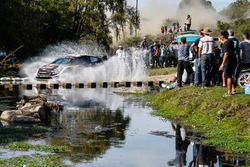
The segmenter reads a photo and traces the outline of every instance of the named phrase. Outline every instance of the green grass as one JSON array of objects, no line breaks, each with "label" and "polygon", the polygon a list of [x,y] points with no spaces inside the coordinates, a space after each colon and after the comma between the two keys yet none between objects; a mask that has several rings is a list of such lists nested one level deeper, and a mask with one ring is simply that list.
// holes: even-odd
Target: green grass
[{"label": "green grass", "polygon": [[34,145],[23,142],[17,142],[15,143],[10,144],[6,147],[8,148],[15,151],[23,151],[34,150],[43,152],[54,153],[62,153],[67,151],[67,147],[65,146],[59,146],[43,145]]},{"label": "green grass", "polygon": [[176,73],[176,68],[171,67],[169,68],[159,68],[147,69],[147,71],[146,71],[149,76],[161,75],[165,75],[174,74]]},{"label": "green grass", "polygon": [[0,167],[10,166],[11,167],[23,167],[24,165],[28,167],[56,167],[65,166],[63,165],[63,161],[62,159],[58,153],[64,153],[68,150],[66,146],[61,146],[41,145],[34,145],[23,142],[17,142],[8,145],[3,148],[7,148],[16,151],[25,151],[34,150],[48,153],[52,153],[53,154],[44,155],[36,154],[28,156],[12,157],[14,158],[4,159],[0,159]]},{"label": "green grass", "polygon": [[23,166],[30,167],[62,167],[66,165],[63,165],[62,161],[59,156],[55,155],[46,155],[34,154],[36,155],[27,156],[23,156],[7,159],[0,159],[0,166],[3,167],[25,167]]},{"label": "green grass", "polygon": [[202,142],[205,144],[215,146],[230,153],[249,154],[250,156],[250,96],[245,95],[242,93],[232,97],[224,98],[223,95],[226,90],[219,87],[210,88],[207,90],[202,90],[199,88],[189,87],[185,87],[179,90],[174,90],[170,91],[166,90],[160,93],[149,95],[148,96],[151,105],[158,109],[155,114],[163,117],[175,120],[188,127],[195,126],[197,131],[201,132],[206,138]]}]

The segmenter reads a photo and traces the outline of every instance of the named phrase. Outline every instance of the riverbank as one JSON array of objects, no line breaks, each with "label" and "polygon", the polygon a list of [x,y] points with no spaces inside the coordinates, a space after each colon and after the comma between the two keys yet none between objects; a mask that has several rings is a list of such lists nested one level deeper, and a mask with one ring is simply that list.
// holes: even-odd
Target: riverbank
[{"label": "riverbank", "polygon": [[199,89],[201,88],[189,87],[185,87],[181,89],[170,90],[166,90],[165,91],[147,96],[152,106],[159,110],[154,114],[182,123],[181,124],[188,127],[192,127],[194,131],[200,132],[206,137],[201,143],[208,145],[215,146],[222,150],[230,153],[245,154],[250,155],[250,96],[245,95],[238,89],[239,93],[232,97],[225,98],[221,96],[225,93],[225,89],[219,87],[215,87],[204,90]]},{"label": "riverbank", "polygon": [[165,75],[176,74],[176,68],[172,67],[167,67],[169,68],[150,68],[146,70],[146,73],[150,76]]}]

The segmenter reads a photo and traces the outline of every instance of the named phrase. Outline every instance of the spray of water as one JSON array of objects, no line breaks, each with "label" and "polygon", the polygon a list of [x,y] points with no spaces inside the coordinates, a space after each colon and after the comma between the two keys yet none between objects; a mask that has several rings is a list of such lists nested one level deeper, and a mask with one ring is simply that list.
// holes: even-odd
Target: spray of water
[{"label": "spray of water", "polygon": [[[146,80],[148,76],[145,71],[144,62],[143,58],[145,54],[143,51],[138,50],[134,48],[128,48],[125,52],[123,57],[112,56],[108,60],[101,64],[94,67],[84,67],[76,72],[72,73],[65,73],[55,80],[59,82],[95,82],[124,81],[135,81]],[[22,69],[22,73],[23,73],[28,77],[30,82],[35,82],[35,75],[38,68],[50,63],[56,59],[70,55],[91,55],[100,56],[107,55],[103,50],[95,44],[91,44],[82,45],[70,42],[65,42],[54,46],[50,46],[46,48],[43,52],[36,57],[29,60],[25,63]]]}]

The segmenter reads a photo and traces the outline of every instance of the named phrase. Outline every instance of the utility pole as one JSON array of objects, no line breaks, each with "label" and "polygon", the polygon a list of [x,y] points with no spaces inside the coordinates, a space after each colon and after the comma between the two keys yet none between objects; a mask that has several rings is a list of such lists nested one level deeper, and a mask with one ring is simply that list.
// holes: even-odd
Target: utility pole
[{"label": "utility pole", "polygon": [[[136,23],[138,26],[138,0],[136,0]],[[137,36],[137,27],[135,27],[135,36]]]}]

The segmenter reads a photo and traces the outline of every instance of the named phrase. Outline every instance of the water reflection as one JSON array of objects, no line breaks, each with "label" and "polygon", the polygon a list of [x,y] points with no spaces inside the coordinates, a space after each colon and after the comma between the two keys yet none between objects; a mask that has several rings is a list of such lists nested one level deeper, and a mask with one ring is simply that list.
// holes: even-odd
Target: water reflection
[{"label": "water reflection", "polygon": [[168,165],[171,166],[186,166],[187,162],[186,157],[188,147],[190,143],[191,142],[187,139],[186,134],[184,129],[182,130],[181,126],[177,124],[178,125],[171,124],[173,129],[176,133],[175,140],[176,155],[175,159],[168,162]]},{"label": "water reflection", "polygon": [[63,156],[74,163],[84,161],[88,162],[104,154],[111,146],[116,147],[120,147],[124,144],[125,136],[125,132],[129,124],[130,116],[124,116],[123,111],[119,108],[122,108],[124,98],[112,93],[112,91],[107,89],[76,89],[68,90],[64,89],[54,90],[45,90],[41,91],[36,90],[30,91],[24,91],[20,93],[23,95],[33,95],[44,94],[48,95],[50,101],[57,102],[63,104],[65,109],[60,115],[56,115],[52,118],[51,125],[59,128],[48,138],[47,143],[53,145],[67,145],[71,151],[63,155]]},{"label": "water reflection", "polygon": [[107,109],[96,108],[94,109],[90,109],[83,111],[73,111],[62,113],[60,117],[59,124],[61,129],[52,134],[49,138],[49,144],[56,145],[68,145],[71,151],[63,155],[75,163],[82,161],[92,161],[94,158],[99,157],[105,153],[111,146],[116,147],[123,147],[125,140],[125,132],[128,127],[130,119],[129,116],[124,116],[121,110],[112,111]]},{"label": "water reflection", "polygon": [[222,156],[224,157],[219,157],[219,159],[221,166],[225,167],[238,166],[249,166],[250,164],[250,162],[249,157],[240,157],[232,156],[225,154],[227,155]]},{"label": "water reflection", "polygon": [[[34,95],[38,93],[46,93],[51,101],[55,101],[64,104],[64,111],[52,118],[50,125],[54,130],[48,134],[44,139],[37,139],[31,138],[27,141],[34,144],[55,145],[66,145],[70,149],[65,153],[59,154],[70,166],[95,166],[99,167],[120,166],[129,167],[174,166],[182,167],[183,166],[193,167],[206,166],[241,166],[250,165],[249,158],[229,155],[217,151],[213,148],[201,145],[196,141],[198,134],[189,131],[181,126],[151,115],[152,109],[147,106],[144,102],[135,98],[118,96],[114,94],[109,90],[82,90],[67,90],[47,91],[41,92],[31,91],[21,92],[20,95]],[[17,96],[9,95],[4,95],[3,99],[10,99],[7,107],[14,103]],[[5,105],[1,100],[0,104]]]},{"label": "water reflection", "polygon": [[[196,142],[197,137],[200,137],[199,134],[191,132],[186,129],[182,127],[178,124],[176,125],[172,123],[171,125],[172,127],[175,132],[175,144],[176,154],[175,159],[171,160],[167,162],[168,166],[174,166],[183,167],[187,166],[190,167],[198,167],[202,166],[202,167],[227,166],[244,166],[249,165],[249,158],[245,157],[235,157],[231,156],[231,157],[227,154],[225,154],[216,150],[215,148],[202,145],[197,141]],[[188,148],[191,148],[192,152],[192,157],[190,161],[187,161]]]}]

